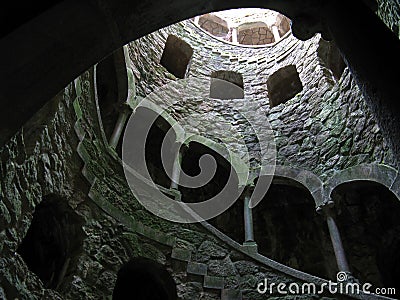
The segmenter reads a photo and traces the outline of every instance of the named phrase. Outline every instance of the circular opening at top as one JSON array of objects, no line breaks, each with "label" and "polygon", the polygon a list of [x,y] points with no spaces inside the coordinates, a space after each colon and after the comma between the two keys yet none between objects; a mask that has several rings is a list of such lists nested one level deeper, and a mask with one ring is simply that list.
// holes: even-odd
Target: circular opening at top
[{"label": "circular opening at top", "polygon": [[215,12],[198,16],[192,19],[193,22],[213,36],[219,39],[235,44],[254,46],[273,44],[282,39],[290,30],[291,21],[285,16],[278,12],[272,10],[255,8],[241,8]]}]

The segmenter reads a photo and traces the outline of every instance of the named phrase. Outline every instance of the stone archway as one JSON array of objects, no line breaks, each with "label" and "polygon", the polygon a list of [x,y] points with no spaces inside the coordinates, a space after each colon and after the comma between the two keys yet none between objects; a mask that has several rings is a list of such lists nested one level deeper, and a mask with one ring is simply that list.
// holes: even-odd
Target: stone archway
[{"label": "stone archway", "polygon": [[340,227],[343,244],[349,263],[352,274],[363,283],[367,282],[372,284],[375,287],[382,287],[399,288],[398,281],[395,279],[399,277],[400,259],[399,253],[400,249],[400,223],[398,217],[400,213],[400,203],[397,197],[388,188],[377,182],[362,180],[341,183],[333,190],[331,195],[336,207],[336,218],[338,226]]},{"label": "stone archway", "polygon": [[334,253],[331,244],[328,230],[325,225],[323,219],[315,212],[315,202],[311,193],[308,189],[297,181],[287,178],[275,176],[269,189],[263,200],[253,209],[253,215],[255,242],[257,243],[259,253],[267,257],[293,268],[322,278],[331,279],[335,279],[337,270]]},{"label": "stone archway", "polygon": [[142,257],[136,257],[123,265],[118,272],[117,279],[113,292],[113,300],[131,299],[134,294],[134,299],[141,300],[146,300],[150,299],[155,300],[177,300],[177,293],[176,284],[173,278],[166,268],[158,262]]}]

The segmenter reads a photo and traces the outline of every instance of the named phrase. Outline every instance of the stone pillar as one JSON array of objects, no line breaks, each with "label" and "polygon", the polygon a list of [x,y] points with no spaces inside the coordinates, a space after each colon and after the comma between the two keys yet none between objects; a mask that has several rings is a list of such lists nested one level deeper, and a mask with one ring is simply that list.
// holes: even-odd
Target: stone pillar
[{"label": "stone pillar", "polygon": [[272,29],[272,32],[274,37],[274,41],[277,42],[281,39],[278,28],[276,25],[273,25],[271,29]]},{"label": "stone pillar", "polygon": [[248,188],[245,192],[245,195],[243,203],[244,220],[244,224],[245,238],[243,245],[243,250],[247,253],[251,255],[252,254],[257,254],[258,252],[258,248],[257,243],[256,243],[254,238],[253,221],[252,209],[249,207],[249,203],[251,198],[251,192],[253,191]]},{"label": "stone pillar", "polygon": [[123,103],[120,108],[120,112],[115,126],[111,137],[109,141],[109,146],[114,149],[117,147],[119,141],[124,128],[127,120],[131,113],[132,113],[132,109],[131,108],[127,103]]},{"label": "stone pillar", "polygon": [[238,44],[238,28],[236,27],[232,27],[232,43],[237,44]]},{"label": "stone pillar", "polygon": [[247,192],[244,199],[244,221],[245,239],[245,243],[254,242],[254,236],[253,223],[252,208],[249,207],[250,198],[250,194],[251,193]]},{"label": "stone pillar", "polygon": [[199,22],[200,16],[196,16],[194,19],[194,23],[197,25],[199,25]]},{"label": "stone pillar", "polygon": [[183,148],[181,147],[179,147],[173,164],[171,176],[171,183],[170,188],[173,189],[178,190],[180,174],[182,158],[183,154]]},{"label": "stone pillar", "polygon": [[338,227],[337,228],[335,217],[334,219],[333,201],[329,201],[325,206],[317,208],[317,212],[323,214],[326,218],[331,240],[333,247],[339,271],[344,272],[351,274],[350,270],[345,253],[340,234]]}]

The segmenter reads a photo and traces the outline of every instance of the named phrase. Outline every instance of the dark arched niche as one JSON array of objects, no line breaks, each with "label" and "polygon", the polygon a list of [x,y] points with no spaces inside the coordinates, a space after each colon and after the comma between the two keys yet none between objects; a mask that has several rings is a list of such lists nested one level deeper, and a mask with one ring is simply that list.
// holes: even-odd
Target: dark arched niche
[{"label": "dark arched niche", "polygon": [[297,69],[295,65],[289,65],[279,69],[269,76],[267,81],[268,97],[269,97],[270,107],[274,107],[289,100],[302,91],[303,87]]},{"label": "dark arched niche", "polygon": [[346,66],[344,61],[339,50],[333,41],[329,42],[321,38],[318,47],[317,52],[321,65],[327,69],[331,74],[335,81],[339,80]]},{"label": "dark arched niche", "polygon": [[159,263],[149,259],[140,257],[131,260],[122,266],[117,275],[117,280],[113,292],[112,300],[119,300],[132,299],[139,300],[177,300],[177,295],[176,284],[173,278],[166,268]]},{"label": "dark arched niche", "polygon": [[[201,202],[211,198],[217,195],[225,188],[230,193],[231,197],[235,197],[235,194],[238,190],[238,177],[235,171],[230,164],[220,153],[201,143],[193,141],[191,141],[183,154],[181,166],[183,172],[187,175],[192,177],[199,175],[201,171],[199,163],[202,156],[207,155],[215,159],[216,163],[216,171],[209,182],[197,188],[186,187],[181,177],[179,189],[182,194],[182,200],[186,202]],[[211,168],[205,167],[203,172],[208,172]],[[223,193],[226,197],[226,192]]]},{"label": "dark arched niche", "polygon": [[342,184],[335,188],[332,193],[332,197],[336,204],[337,218],[337,223],[342,236],[343,243],[352,274],[361,281],[370,283],[375,287],[395,287],[398,291],[400,287],[398,280],[400,276],[400,202],[392,192],[386,187],[380,184],[369,181],[354,181]]},{"label": "dark arched niche", "polygon": [[[199,175],[201,171],[199,161],[203,155],[211,155],[215,160],[217,165],[215,173],[209,182],[197,188],[193,188],[180,185],[179,189],[182,194],[182,201],[186,202],[195,203],[206,201],[214,197],[218,197],[218,201],[214,204],[213,209],[217,210],[226,208],[223,213],[207,221],[222,232],[238,242],[242,242],[244,237],[243,212],[243,202],[239,200],[239,191],[238,187],[239,181],[238,176],[235,170],[227,160],[219,153],[204,144],[192,141],[184,152],[181,166],[186,175],[193,177]],[[225,202],[237,199],[230,207],[226,207]],[[205,167],[203,171],[207,172],[210,168]]]},{"label": "dark arched niche", "polygon": [[193,54],[193,50],[191,46],[183,40],[175,35],[169,35],[166,41],[163,53],[161,58],[160,63],[163,66],[172,74],[176,77],[181,79],[185,78],[187,72],[190,66],[191,58]]},{"label": "dark arched niche", "polygon": [[[170,123],[157,113],[150,109],[143,107],[138,107],[135,111],[128,125],[129,127],[124,136],[124,142],[128,143],[124,147],[124,161],[129,163],[132,167],[142,175],[145,176],[147,170],[151,178],[146,178],[157,184],[166,188],[170,188],[171,180],[166,171],[167,168],[172,173],[173,163],[173,159],[166,159],[163,163],[162,158],[162,148],[163,142],[166,151],[170,150],[171,155],[167,155],[167,158],[171,158],[177,149],[175,144],[176,136],[175,131],[170,131],[171,127]],[[143,165],[142,160],[143,154],[144,156],[146,165]],[[171,133],[167,135],[168,131]]]},{"label": "dark arched niche", "polygon": [[263,199],[253,210],[254,233],[259,253],[288,266],[323,278],[332,279],[336,279],[337,268],[327,227],[322,217],[316,213],[315,207],[315,203],[311,194],[306,188],[297,182],[286,178],[274,177],[273,181],[266,195]]},{"label": "dark arched niche", "polygon": [[210,98],[221,99],[244,99],[244,87],[243,78],[242,74],[233,71],[223,70],[219,70],[211,73],[210,94]]},{"label": "dark arched niche", "polygon": [[30,270],[36,274],[42,281],[46,288],[51,288],[55,289],[61,286],[64,280],[72,273],[77,255],[80,253],[83,244],[84,234],[82,229],[83,219],[75,213],[64,199],[56,195],[48,195],[35,207],[32,222],[25,236],[17,250],[24,260]]}]

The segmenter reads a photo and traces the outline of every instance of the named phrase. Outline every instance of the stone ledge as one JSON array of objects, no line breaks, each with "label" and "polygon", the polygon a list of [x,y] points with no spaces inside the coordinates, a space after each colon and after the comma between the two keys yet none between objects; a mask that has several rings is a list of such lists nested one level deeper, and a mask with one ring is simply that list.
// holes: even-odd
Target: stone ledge
[{"label": "stone ledge", "polygon": [[242,292],[239,290],[227,289],[223,289],[221,292],[221,300],[242,300]]},{"label": "stone ledge", "polygon": [[171,255],[171,258],[178,260],[183,261],[189,262],[191,259],[191,251],[184,249],[177,248],[173,248]]},{"label": "stone ledge", "polygon": [[190,274],[199,275],[203,276],[207,274],[207,265],[202,263],[190,262],[189,262],[187,266],[187,273]]},{"label": "stone ledge", "polygon": [[224,287],[224,278],[215,276],[210,276],[206,275],[205,277],[204,275],[204,281],[203,285],[205,288],[216,289],[223,289]]}]

